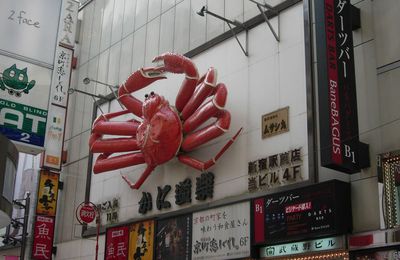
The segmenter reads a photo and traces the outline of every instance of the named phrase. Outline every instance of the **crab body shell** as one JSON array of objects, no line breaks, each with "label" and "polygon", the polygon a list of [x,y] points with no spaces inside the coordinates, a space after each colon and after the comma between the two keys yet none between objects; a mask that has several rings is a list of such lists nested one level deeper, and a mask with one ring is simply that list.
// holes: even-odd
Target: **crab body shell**
[{"label": "crab body shell", "polygon": [[[137,141],[145,159],[146,164],[156,166],[164,163],[172,159],[178,153],[182,139],[182,127],[180,119],[176,111],[170,106],[168,102],[158,95],[154,95],[151,99],[144,103],[143,110],[144,119],[137,129]],[[161,103],[157,101],[162,99]]]}]

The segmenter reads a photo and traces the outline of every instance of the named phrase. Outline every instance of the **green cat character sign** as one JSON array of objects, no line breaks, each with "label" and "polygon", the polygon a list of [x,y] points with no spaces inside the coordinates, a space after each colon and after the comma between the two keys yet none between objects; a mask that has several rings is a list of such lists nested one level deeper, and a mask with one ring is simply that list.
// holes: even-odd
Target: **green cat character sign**
[{"label": "green cat character sign", "polygon": [[16,95],[14,96],[19,97],[23,94],[21,93],[29,94],[29,90],[31,90],[35,85],[35,80],[32,80],[29,82],[27,74],[27,68],[21,70],[16,67],[16,63],[10,67],[4,70],[2,74],[1,76],[0,74],[0,89],[5,91],[6,89],[10,95]]}]

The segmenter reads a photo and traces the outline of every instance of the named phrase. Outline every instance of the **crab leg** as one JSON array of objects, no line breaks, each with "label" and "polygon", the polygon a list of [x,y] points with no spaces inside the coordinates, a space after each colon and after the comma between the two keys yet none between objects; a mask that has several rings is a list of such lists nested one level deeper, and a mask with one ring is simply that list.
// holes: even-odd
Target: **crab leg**
[{"label": "crab leg", "polygon": [[214,93],[216,87],[216,83],[217,73],[215,69],[210,67],[205,76],[203,76],[204,80],[199,84],[194,93],[190,98],[181,113],[181,117],[183,121],[189,118],[204,101],[207,97]]},{"label": "crab leg", "polygon": [[197,69],[195,65],[191,60],[184,56],[178,54],[170,53],[165,53],[161,55],[154,58],[152,62],[157,62],[161,61],[164,63],[162,68],[169,72],[174,73],[185,73],[185,78],[183,82],[176,98],[175,105],[176,109],[181,112],[192,95],[195,89],[198,82],[199,77]]},{"label": "crab leg", "polygon": [[155,167],[151,166],[148,165],[144,172],[143,172],[138,180],[134,183],[129,180],[127,176],[123,175],[122,176],[123,179],[127,182],[131,189],[139,189],[143,183],[148,177],[152,171],[153,171]]},{"label": "crab leg", "polygon": [[218,119],[216,122],[210,125],[196,131],[187,135],[186,136],[180,148],[184,151],[191,151],[203,144],[223,134],[228,131],[231,117],[229,112],[225,110],[221,110],[215,115]]},{"label": "crab leg", "polygon": [[143,154],[139,152],[135,153],[132,153],[120,155],[112,157],[109,158],[109,154],[101,154],[97,159],[95,164],[93,168],[93,172],[96,174],[121,168],[123,168],[135,165],[141,164],[145,163]]},{"label": "crab leg", "polygon": [[118,98],[125,107],[131,112],[140,117],[142,117],[142,102],[129,94],[133,92],[141,89],[149,85],[157,80],[167,78],[163,74],[161,68],[150,67],[148,68],[142,68],[132,74],[125,82],[125,83],[120,86],[118,92]]},{"label": "crab leg", "polygon": [[[100,152],[108,152],[106,153],[120,152],[138,150],[139,148],[136,141],[134,137],[139,124],[139,122],[135,120],[131,120],[126,122],[111,122],[107,120],[127,113],[130,111],[125,110],[121,111],[99,116],[95,121],[92,128],[92,133],[89,140],[89,145],[91,152],[97,153]],[[122,135],[128,135],[133,137],[120,138],[114,139],[102,139],[103,134]]]},{"label": "crab leg", "polygon": [[238,132],[234,135],[234,137],[229,140],[222,149],[218,152],[216,156],[209,160],[204,162],[189,156],[185,155],[178,155],[178,157],[179,161],[191,167],[201,171],[205,171],[206,170],[215,164],[216,162],[222,155],[234,142],[242,130],[242,128],[240,128]]},{"label": "crab leg", "polygon": [[216,92],[213,98],[204,104],[199,108],[184,122],[183,127],[183,132],[186,134],[191,132],[197,128],[206,121],[210,118],[218,115],[219,111],[223,110],[226,102],[227,95],[227,91],[226,87],[223,83],[219,83],[216,88]]}]

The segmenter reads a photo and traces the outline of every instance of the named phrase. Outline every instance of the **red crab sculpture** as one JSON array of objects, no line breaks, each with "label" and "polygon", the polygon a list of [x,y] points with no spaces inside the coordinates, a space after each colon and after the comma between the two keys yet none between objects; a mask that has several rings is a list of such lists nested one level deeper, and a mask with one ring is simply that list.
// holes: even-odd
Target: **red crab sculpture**
[{"label": "red crab sculpture", "polygon": [[[234,136],[218,153],[215,157],[207,161],[200,161],[186,154],[203,144],[227,132],[230,125],[230,113],[224,109],[227,96],[227,89],[223,83],[216,84],[216,72],[215,68],[210,68],[205,75],[200,78],[196,67],[191,60],[181,55],[170,53],[165,53],[152,60],[163,65],[154,67],[142,68],[132,74],[118,90],[118,99],[125,106],[126,110],[101,115],[93,123],[89,144],[91,152],[100,154],[95,162],[93,170],[95,174],[140,164],[147,164],[146,168],[138,180],[133,184],[126,176],[122,176],[132,189],[138,189],[155,168],[177,156],[179,161],[198,170],[203,171],[214,165],[217,159],[225,152],[238,136],[242,128]],[[158,80],[166,78],[163,72],[184,73],[185,77],[173,107],[161,96],[153,92],[146,94],[143,102],[132,96],[132,92],[139,90]],[[110,121],[110,119],[128,113],[132,113],[143,120],[142,122],[133,119],[124,122]],[[217,119],[214,123],[198,129],[204,122],[213,117]],[[130,136],[108,139],[104,139],[102,135],[111,135]],[[123,154],[112,156],[112,153],[131,152]]]}]

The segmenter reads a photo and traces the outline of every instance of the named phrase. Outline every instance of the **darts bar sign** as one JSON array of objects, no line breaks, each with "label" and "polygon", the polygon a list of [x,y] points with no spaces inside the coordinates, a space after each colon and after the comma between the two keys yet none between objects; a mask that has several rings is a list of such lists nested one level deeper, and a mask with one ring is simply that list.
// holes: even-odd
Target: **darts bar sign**
[{"label": "darts bar sign", "polygon": [[359,134],[356,91],[354,58],[353,47],[352,30],[355,26],[359,10],[352,6],[348,0],[325,0],[316,2],[317,31],[318,83],[319,111],[319,115],[321,151],[321,162],[322,166],[347,173],[352,173],[359,172],[361,168],[369,167],[368,150],[368,145],[359,142]]},{"label": "darts bar sign", "polygon": [[253,200],[253,240],[255,244],[267,244],[292,241],[301,238],[313,238],[319,236],[327,236],[348,233],[351,229],[351,219],[350,188],[349,184],[341,181],[334,180],[289,191],[274,194],[259,198]]}]

